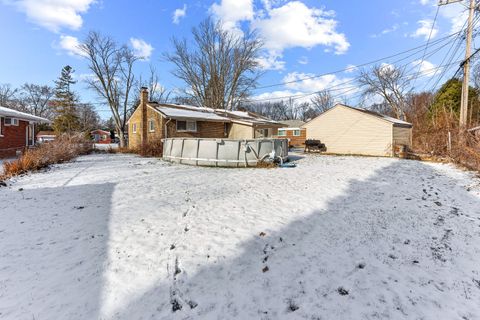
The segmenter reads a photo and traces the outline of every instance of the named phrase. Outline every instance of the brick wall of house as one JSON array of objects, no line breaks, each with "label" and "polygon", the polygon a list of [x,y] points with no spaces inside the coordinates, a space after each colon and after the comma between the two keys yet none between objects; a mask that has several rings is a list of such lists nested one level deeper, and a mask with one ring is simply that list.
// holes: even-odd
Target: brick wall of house
[{"label": "brick wall of house", "polygon": [[172,120],[167,124],[168,130],[168,137],[171,138],[177,137],[200,138],[227,138],[228,135],[225,132],[225,124],[222,122],[217,122],[197,121],[197,132],[177,132],[176,127],[176,120]]},{"label": "brick wall of house", "polygon": [[5,126],[4,122],[4,118],[0,118],[1,123],[0,142],[0,158],[11,157],[16,155],[17,150],[21,150],[23,151],[26,146],[26,129],[28,125],[28,122],[19,120],[19,126]]},{"label": "brick wall of house", "polygon": [[[128,127],[128,140],[130,148],[136,148],[141,146],[142,140],[141,138],[143,130],[142,117],[141,107],[138,107],[133,114],[130,119]],[[163,138],[162,133],[162,119],[161,115],[150,107],[147,107],[147,141],[154,142],[152,141],[157,141]],[[154,121],[154,132],[150,131],[148,127],[150,119]],[[136,124],[137,128],[136,133],[133,133],[133,125]]]},{"label": "brick wall of house", "polygon": [[285,130],[286,134],[286,136],[278,136],[278,138],[285,138],[289,139],[289,146],[303,146],[305,145],[306,135],[306,129],[300,129],[300,136],[294,136],[294,130]]},{"label": "brick wall of house", "polygon": [[[152,108],[148,106],[147,111],[147,141],[150,142],[158,141],[164,138],[165,124],[167,124],[168,129],[167,138],[180,137],[207,138],[227,138],[227,134],[225,134],[225,126],[223,122],[197,121],[197,132],[177,132],[176,127],[176,120],[169,121],[161,116],[162,115]],[[142,128],[142,122],[141,109],[139,106],[135,111],[130,119],[128,127],[129,139],[129,147],[136,148],[141,145]],[[154,121],[154,132],[150,131],[149,124],[150,119]],[[133,124],[137,125],[136,133],[133,133]]]}]

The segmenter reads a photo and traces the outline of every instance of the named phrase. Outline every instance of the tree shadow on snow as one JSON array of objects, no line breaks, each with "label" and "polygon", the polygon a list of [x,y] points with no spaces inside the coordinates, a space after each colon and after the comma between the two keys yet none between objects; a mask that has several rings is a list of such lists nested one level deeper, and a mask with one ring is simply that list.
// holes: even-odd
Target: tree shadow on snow
[{"label": "tree shadow on snow", "polygon": [[[480,207],[478,199],[471,195],[452,178],[442,175],[431,166],[419,162],[395,161],[390,165],[379,170],[367,180],[352,180],[345,194],[329,201],[327,209],[316,210],[290,223],[280,230],[265,230],[241,245],[240,255],[233,258],[205,257],[205,265],[193,274],[183,268],[181,255],[169,282],[153,283],[151,289],[136,300],[132,301],[116,314],[114,318],[129,319],[151,318],[254,319],[302,318],[309,319],[350,319],[455,318],[473,319],[475,314],[479,315],[480,287],[480,265],[480,216],[475,209]],[[192,255],[196,254],[196,249],[189,249]],[[283,210],[280,206],[271,210]]]},{"label": "tree shadow on snow", "polygon": [[46,319],[54,315],[56,319],[78,319],[80,314],[85,315],[84,319],[97,319],[101,308],[103,277],[103,267],[107,258],[107,248],[109,236],[109,217],[114,184],[105,184],[71,186],[20,190],[14,189],[2,189],[4,199],[8,199],[8,205],[1,210],[0,217],[0,299],[3,305],[0,309],[0,318],[13,319]]}]

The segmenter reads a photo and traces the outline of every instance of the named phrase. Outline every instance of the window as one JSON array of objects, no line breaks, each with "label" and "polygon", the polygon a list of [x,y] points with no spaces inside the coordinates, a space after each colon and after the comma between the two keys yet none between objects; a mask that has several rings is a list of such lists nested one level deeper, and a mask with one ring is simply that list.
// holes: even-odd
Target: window
[{"label": "window", "polygon": [[5,121],[5,125],[8,126],[8,125],[17,126],[19,125],[18,119],[14,118],[12,118],[6,117],[4,121]]},{"label": "window", "polygon": [[155,125],[154,120],[149,120],[148,129],[149,127],[149,132],[154,132],[155,130]]},{"label": "window", "polygon": [[293,136],[300,136],[300,130],[293,130]]},{"label": "window", "polygon": [[269,129],[263,129],[263,137],[268,137],[269,135]]},{"label": "window", "polygon": [[2,134],[2,117],[0,117],[0,136],[4,136]]},{"label": "window", "polygon": [[134,123],[132,125],[132,132],[135,133],[137,132],[137,125],[138,124]]},{"label": "window", "polygon": [[278,130],[278,136],[286,136],[286,131],[284,130]]},{"label": "window", "polygon": [[182,132],[196,132],[197,130],[197,122],[195,121],[181,121],[177,120],[176,123],[176,127],[177,131]]}]

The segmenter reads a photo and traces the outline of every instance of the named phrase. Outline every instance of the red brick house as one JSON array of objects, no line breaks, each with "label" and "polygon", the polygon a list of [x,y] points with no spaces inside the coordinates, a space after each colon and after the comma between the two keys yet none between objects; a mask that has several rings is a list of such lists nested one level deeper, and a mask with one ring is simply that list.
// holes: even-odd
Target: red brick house
[{"label": "red brick house", "polygon": [[104,144],[108,144],[112,143],[111,138],[110,132],[105,130],[97,129],[98,130],[91,131],[90,134],[92,138],[95,143]]},{"label": "red brick house", "polygon": [[306,135],[306,129],[300,127],[305,123],[300,120],[286,120],[281,122],[286,126],[278,129],[278,138],[287,138],[289,142],[289,147],[299,147],[305,145]]},{"label": "red brick house", "polygon": [[0,158],[12,157],[22,152],[27,148],[35,144],[35,134],[34,123],[49,123],[49,120],[26,113],[17,111],[12,109],[0,106]]}]

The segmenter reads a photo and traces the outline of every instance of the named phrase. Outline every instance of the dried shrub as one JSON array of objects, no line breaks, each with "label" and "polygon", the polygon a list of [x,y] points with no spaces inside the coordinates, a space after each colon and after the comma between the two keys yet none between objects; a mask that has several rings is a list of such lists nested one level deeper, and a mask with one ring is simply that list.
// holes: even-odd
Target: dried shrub
[{"label": "dried shrub", "polygon": [[83,134],[76,134],[72,135],[64,135],[60,136],[54,141],[47,143],[45,143],[33,149],[29,149],[19,158],[13,161],[4,163],[3,166],[4,171],[2,176],[0,176],[0,180],[4,179],[24,173],[41,169],[57,163],[68,161],[80,155],[87,154],[93,150],[93,146],[92,142],[85,138]]},{"label": "dried shrub", "polygon": [[[444,108],[435,112],[435,114],[430,113],[424,108],[419,110],[414,114],[409,115],[414,125],[413,134],[413,156],[422,159],[428,160],[453,162],[472,170],[480,171],[480,141],[474,134],[467,132],[461,132],[457,113],[448,108]],[[477,126],[474,122],[470,127]]]},{"label": "dried shrub", "polygon": [[107,150],[107,152],[112,153],[118,153],[137,154],[144,157],[162,157],[163,155],[163,143],[160,139],[155,141],[148,142],[145,146],[142,146],[134,148],[128,147],[124,148],[112,149]]},{"label": "dried shrub", "polygon": [[256,167],[259,168],[264,168],[268,169],[277,168],[278,166],[277,164],[273,162],[263,161],[258,161]]}]

